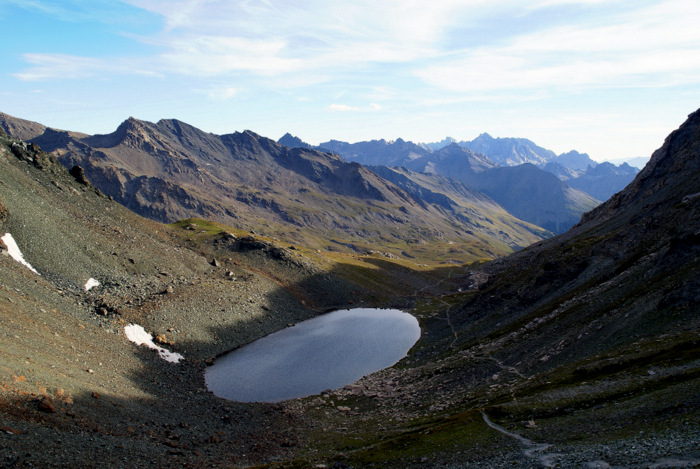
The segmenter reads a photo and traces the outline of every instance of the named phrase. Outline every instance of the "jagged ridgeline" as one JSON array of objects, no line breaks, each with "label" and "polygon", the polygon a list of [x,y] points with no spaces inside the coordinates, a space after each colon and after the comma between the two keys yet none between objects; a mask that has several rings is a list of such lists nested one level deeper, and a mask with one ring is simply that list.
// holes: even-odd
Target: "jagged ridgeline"
[{"label": "jagged ridgeline", "polygon": [[[418,173],[447,176],[490,196],[512,214],[521,219],[545,228],[557,234],[564,232],[579,221],[582,214],[623,189],[639,171],[626,164],[616,166],[610,163],[598,164],[587,155],[574,151],[559,155],[522,138],[494,138],[486,133],[473,140],[458,142],[449,138],[435,144],[418,144],[400,139],[393,141],[379,140],[351,143],[334,140],[322,143],[316,148],[333,151],[347,160],[364,164],[407,168]],[[312,148],[299,139],[288,134],[278,141],[288,146]]]},{"label": "jagged ridgeline", "polygon": [[68,167],[81,166],[88,180],[105,194],[137,213],[161,222],[170,222],[191,217],[205,218],[238,228],[254,231],[317,249],[356,252],[380,251],[393,256],[434,261],[468,261],[499,256],[521,248],[550,235],[547,230],[517,219],[486,195],[454,184],[443,184],[435,180],[417,181],[410,187],[393,183],[362,165],[344,161],[336,155],[307,148],[290,148],[248,131],[220,136],[208,133],[176,120],[161,120],[156,124],[129,118],[112,134],[91,136],[46,128],[41,125],[2,115],[5,129],[10,133],[26,139],[53,153]]}]

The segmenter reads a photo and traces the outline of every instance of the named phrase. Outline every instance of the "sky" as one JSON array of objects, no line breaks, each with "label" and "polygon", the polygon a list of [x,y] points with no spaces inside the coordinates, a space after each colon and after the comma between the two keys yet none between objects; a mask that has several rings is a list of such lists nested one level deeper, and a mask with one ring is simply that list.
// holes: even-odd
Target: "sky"
[{"label": "sky", "polygon": [[469,141],[485,131],[494,137],[524,137],[559,154],[574,149],[599,161],[651,155],[700,103],[700,8],[695,0],[343,0],[0,0],[0,111],[56,128],[95,134],[109,133],[130,116],[153,122],[172,117],[218,135],[248,130],[276,140],[288,132],[313,145],[333,139],[352,142],[376,139],[436,142],[448,137]]}]

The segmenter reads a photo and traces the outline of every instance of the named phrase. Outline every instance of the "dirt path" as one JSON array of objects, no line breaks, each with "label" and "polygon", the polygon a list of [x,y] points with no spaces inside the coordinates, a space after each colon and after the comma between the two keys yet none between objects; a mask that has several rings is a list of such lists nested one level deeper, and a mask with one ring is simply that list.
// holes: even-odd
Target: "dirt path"
[{"label": "dirt path", "polygon": [[485,423],[490,427],[499,432],[505,435],[515,439],[525,447],[523,453],[527,458],[535,460],[544,467],[549,468],[556,467],[557,465],[556,459],[563,455],[556,453],[551,453],[545,452],[553,445],[545,443],[537,443],[518,434],[509,431],[491,421],[486,414],[482,411],[482,415]]}]

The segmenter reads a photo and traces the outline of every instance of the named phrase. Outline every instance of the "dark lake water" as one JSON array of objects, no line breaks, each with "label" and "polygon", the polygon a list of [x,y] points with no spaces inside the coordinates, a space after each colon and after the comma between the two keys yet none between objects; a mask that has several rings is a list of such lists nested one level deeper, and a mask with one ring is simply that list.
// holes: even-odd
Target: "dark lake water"
[{"label": "dark lake water", "polygon": [[351,383],[366,375],[392,365],[404,357],[420,336],[420,328],[416,319],[411,315],[398,310],[360,308],[349,310],[340,310],[311,319],[269,335],[219,358],[205,373],[205,379],[208,389],[218,396],[226,399],[243,402],[272,402],[318,394],[327,389],[335,389]]}]

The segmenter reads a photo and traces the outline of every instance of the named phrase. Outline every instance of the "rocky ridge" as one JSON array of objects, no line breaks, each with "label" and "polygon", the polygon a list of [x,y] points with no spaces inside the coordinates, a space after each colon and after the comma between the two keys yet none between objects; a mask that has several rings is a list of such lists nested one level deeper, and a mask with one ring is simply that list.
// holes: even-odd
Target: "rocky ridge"
[{"label": "rocky ridge", "polygon": [[[454,199],[446,206],[436,206],[423,200],[414,192],[410,194],[360,164],[343,162],[338,156],[309,149],[289,148],[248,131],[220,136],[206,133],[178,120],[162,120],[155,124],[130,118],[109,135],[78,136],[69,132],[46,129],[31,141],[56,155],[66,167],[80,166],[89,180],[105,194],[137,213],[160,222],[170,222],[191,217],[200,217],[251,230],[263,231],[269,235],[318,249],[347,251],[346,246],[358,246],[358,251],[379,250],[400,257],[411,244],[422,243],[434,245],[437,252],[457,244],[463,252],[475,252],[474,259],[501,255],[547,236],[546,230],[518,220],[492,201],[480,196],[471,200],[442,191],[442,196]],[[478,212],[479,224],[458,215],[465,211]],[[17,128],[16,120],[6,118],[9,128]],[[328,244],[329,238],[340,242]]]}]

